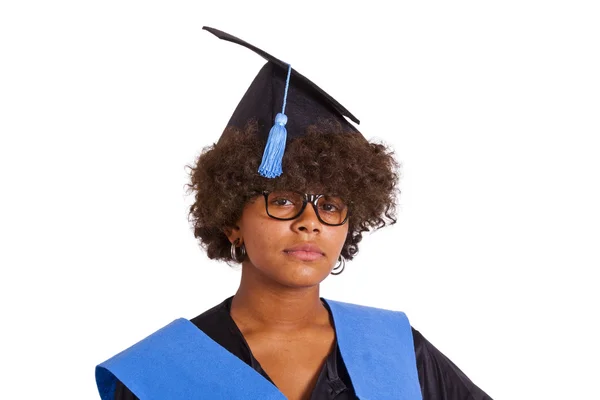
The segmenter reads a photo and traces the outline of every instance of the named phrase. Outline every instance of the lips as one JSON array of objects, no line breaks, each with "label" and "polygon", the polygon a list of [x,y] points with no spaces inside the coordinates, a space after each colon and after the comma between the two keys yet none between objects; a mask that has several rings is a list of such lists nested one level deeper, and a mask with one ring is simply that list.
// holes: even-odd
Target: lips
[{"label": "lips", "polygon": [[305,243],[306,244],[301,244],[285,249],[283,252],[290,256],[304,261],[313,261],[318,259],[324,257],[324,252],[317,246],[315,244]]}]

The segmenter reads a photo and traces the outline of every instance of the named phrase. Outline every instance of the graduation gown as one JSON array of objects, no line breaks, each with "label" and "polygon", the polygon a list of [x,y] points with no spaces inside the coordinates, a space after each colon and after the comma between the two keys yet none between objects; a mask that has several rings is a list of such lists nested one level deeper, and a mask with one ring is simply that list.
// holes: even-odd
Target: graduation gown
[{"label": "graduation gown", "polygon": [[[410,386],[410,379],[418,380],[418,396],[425,400],[486,400],[491,398],[469,380],[464,373],[429,342],[414,328],[410,327],[414,356],[411,362],[416,364],[415,378],[403,377],[406,381],[401,385]],[[230,315],[232,296],[218,305],[191,320],[192,325],[201,331],[217,345],[236,357],[264,378],[264,382],[274,387],[274,383],[252,354],[250,349],[242,334]],[[312,394],[311,400],[347,400],[358,399],[354,385],[361,385],[362,398],[366,398],[364,388],[373,386],[373,382],[365,379],[364,369],[353,374],[354,383],[343,359],[338,339],[347,341],[346,337],[353,337],[352,333],[344,335],[341,331],[342,327],[334,325],[336,332],[336,341],[323,366]],[[127,386],[117,379],[113,400],[139,400]],[[377,375],[386,374],[377,363],[367,367],[371,373],[377,370]],[[396,399],[394,388],[389,391],[377,395]],[[235,385],[240,381],[231,375],[229,380],[223,385]],[[323,303],[332,317],[331,306],[323,298]],[[406,398],[418,398],[413,396],[409,393]],[[390,365],[387,369],[392,369],[396,366]],[[387,382],[396,377],[388,377]],[[399,395],[403,389],[398,388]],[[201,398],[218,398],[209,396]],[[346,347],[352,346],[344,343]],[[346,358],[351,363],[355,362]],[[356,368],[352,363],[351,368]]]}]

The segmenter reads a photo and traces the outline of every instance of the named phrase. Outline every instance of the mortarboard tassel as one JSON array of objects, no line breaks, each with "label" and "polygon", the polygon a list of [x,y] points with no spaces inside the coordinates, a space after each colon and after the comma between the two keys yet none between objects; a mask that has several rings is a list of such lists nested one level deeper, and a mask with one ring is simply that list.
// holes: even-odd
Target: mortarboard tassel
[{"label": "mortarboard tassel", "polygon": [[286,146],[287,132],[285,126],[288,120],[287,116],[285,114],[285,109],[291,71],[291,65],[288,65],[288,70],[283,103],[282,112],[277,114],[275,118],[275,122],[269,133],[268,139],[265,148],[262,161],[258,171],[261,176],[268,178],[274,178],[280,176],[282,173],[282,160]]}]

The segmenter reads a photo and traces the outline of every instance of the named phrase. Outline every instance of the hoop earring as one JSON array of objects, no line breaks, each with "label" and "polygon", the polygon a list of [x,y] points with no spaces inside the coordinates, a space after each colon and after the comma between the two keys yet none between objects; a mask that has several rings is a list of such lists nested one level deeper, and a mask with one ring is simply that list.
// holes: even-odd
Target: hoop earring
[{"label": "hoop earring", "polygon": [[246,251],[245,246],[243,243],[240,247],[240,253],[241,253],[238,257],[237,251],[237,247],[235,246],[239,243],[240,239],[238,237],[231,245],[230,253],[231,255],[231,259],[236,262],[240,263],[244,260],[246,256]]},{"label": "hoop earring", "polygon": [[341,255],[340,255],[338,260],[338,264],[334,267],[331,273],[331,275],[338,275],[342,273],[344,271],[346,262],[345,258]]}]

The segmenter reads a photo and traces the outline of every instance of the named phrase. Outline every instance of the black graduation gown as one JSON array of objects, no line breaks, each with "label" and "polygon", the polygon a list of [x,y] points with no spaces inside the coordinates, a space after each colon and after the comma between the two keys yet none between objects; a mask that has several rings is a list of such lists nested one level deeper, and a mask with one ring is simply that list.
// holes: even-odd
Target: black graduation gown
[{"label": "black graduation gown", "polygon": [[[491,398],[479,388],[453,363],[438,350],[416,330],[412,329],[419,380],[424,400],[491,400]],[[253,356],[248,345],[241,332],[230,315],[232,296],[220,304],[192,319],[191,322],[213,340],[246,363],[272,383],[271,379]],[[352,384],[336,343],[323,366],[310,400],[355,400],[356,396],[353,389]],[[118,380],[114,400],[140,400],[124,385]],[[329,307],[323,302],[330,313]]]}]

